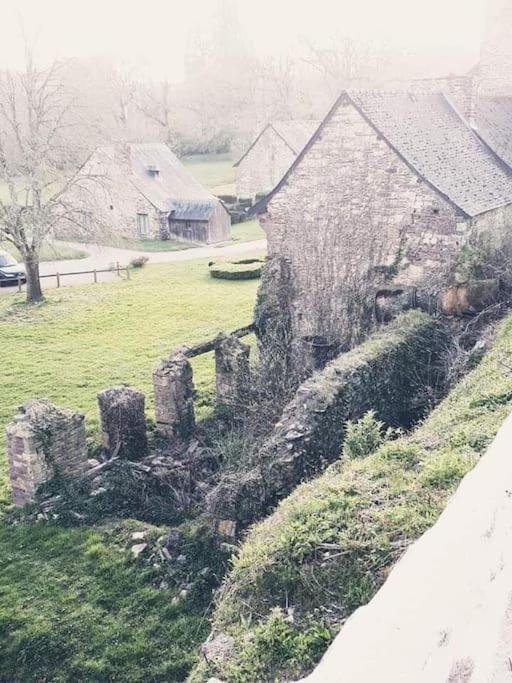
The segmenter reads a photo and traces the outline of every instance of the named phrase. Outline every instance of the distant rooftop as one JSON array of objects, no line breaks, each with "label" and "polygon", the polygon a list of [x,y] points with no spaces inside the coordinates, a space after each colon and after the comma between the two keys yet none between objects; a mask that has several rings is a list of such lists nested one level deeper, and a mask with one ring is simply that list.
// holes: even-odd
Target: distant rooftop
[{"label": "distant rooftop", "polygon": [[277,120],[269,123],[265,126],[241,157],[234,165],[236,168],[240,163],[257,143],[267,129],[273,129],[277,135],[283,139],[283,140],[297,156],[300,153],[315,131],[322,122],[315,120],[294,120],[285,121]]}]

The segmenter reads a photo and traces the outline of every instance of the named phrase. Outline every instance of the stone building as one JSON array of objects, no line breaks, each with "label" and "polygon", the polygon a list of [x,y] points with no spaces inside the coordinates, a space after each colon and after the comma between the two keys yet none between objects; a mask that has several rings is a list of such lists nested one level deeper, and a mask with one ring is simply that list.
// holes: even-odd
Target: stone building
[{"label": "stone building", "polygon": [[268,123],[258,135],[241,157],[234,165],[236,169],[236,185],[238,198],[254,198],[257,194],[269,192],[277,183],[288,169],[318,126],[320,122],[311,120],[303,121],[275,121]]},{"label": "stone building", "polygon": [[[84,231],[93,216],[120,236],[142,239],[173,239],[211,243],[222,242],[230,239],[230,217],[222,203],[195,179],[166,145],[162,143],[145,143],[141,144],[120,144],[99,147],[88,159],[79,173],[86,179],[80,198]],[[80,192],[80,186],[73,191]],[[97,179],[92,184],[91,177]]]},{"label": "stone building", "polygon": [[[492,50],[484,43],[481,63],[469,77],[471,84],[460,78],[442,92],[344,92],[276,187],[254,207],[267,234],[270,260],[282,265],[266,269],[256,314],[261,338],[268,334],[266,327],[286,321],[290,355],[301,354],[314,342],[337,350],[362,338],[371,322],[378,294],[384,292],[433,308],[442,289],[460,279],[471,244],[485,240],[492,249],[512,240],[512,98],[512,88],[501,74],[510,74],[509,45],[501,29],[487,32],[498,39]],[[491,1],[490,25],[507,21],[508,35],[512,34],[511,0],[496,14],[497,0]],[[280,312],[269,310],[270,291],[280,290]],[[483,96],[479,87],[492,82],[496,97],[486,88]]]}]

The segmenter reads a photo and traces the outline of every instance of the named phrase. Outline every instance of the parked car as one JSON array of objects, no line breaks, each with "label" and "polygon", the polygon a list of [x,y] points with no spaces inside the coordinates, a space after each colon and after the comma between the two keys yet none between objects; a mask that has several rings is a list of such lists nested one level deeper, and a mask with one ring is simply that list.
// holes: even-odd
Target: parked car
[{"label": "parked car", "polygon": [[8,252],[0,250],[0,286],[11,283],[17,284],[20,279],[22,283],[26,283],[26,274],[24,265],[17,262]]}]

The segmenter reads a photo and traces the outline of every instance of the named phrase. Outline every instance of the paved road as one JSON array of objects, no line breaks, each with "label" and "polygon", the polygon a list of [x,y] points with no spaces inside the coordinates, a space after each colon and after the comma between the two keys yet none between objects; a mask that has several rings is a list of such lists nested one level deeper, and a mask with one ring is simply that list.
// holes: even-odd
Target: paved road
[{"label": "paved road", "polygon": [[[256,241],[239,243],[222,246],[204,246],[180,251],[148,252],[87,244],[68,242],[61,242],[60,244],[89,253],[87,258],[61,261],[50,261],[41,263],[40,268],[41,275],[52,274],[58,272],[62,274],[80,271],[100,270],[105,269],[118,262],[122,266],[127,265],[133,258],[142,254],[147,255],[149,263],[182,262],[204,258],[208,258],[236,256],[256,251],[266,250],[266,239]],[[93,274],[67,276],[61,279],[61,286],[68,286],[93,282]],[[117,276],[113,273],[100,273],[97,278],[100,282],[115,280]],[[43,278],[43,289],[53,288],[57,286],[56,278]],[[1,287],[0,294],[11,293],[17,289],[13,287]]]}]

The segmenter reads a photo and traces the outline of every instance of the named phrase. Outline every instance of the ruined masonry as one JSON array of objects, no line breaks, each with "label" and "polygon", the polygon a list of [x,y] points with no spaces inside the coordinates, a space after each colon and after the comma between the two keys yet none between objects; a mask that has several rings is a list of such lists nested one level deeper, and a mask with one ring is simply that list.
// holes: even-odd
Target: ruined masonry
[{"label": "ruined masonry", "polygon": [[143,393],[126,386],[118,386],[98,393],[102,436],[102,444],[111,456],[116,456],[127,459],[136,459],[145,455],[147,451],[147,444],[145,410],[145,397]]},{"label": "ruined masonry", "polygon": [[192,433],[195,427],[195,419],[193,399],[193,372],[189,361],[186,356],[186,349],[178,349],[166,360],[162,361],[153,375],[155,402],[155,415],[158,432],[170,438],[177,436],[185,439]]},{"label": "ruined masonry", "polygon": [[249,363],[250,347],[232,335],[228,336],[220,335],[215,348],[216,386],[217,403],[224,406],[241,408],[245,404],[250,382],[250,367]]},{"label": "ruined masonry", "polygon": [[34,501],[36,490],[42,484],[56,477],[71,478],[80,478],[87,468],[87,455],[84,416],[80,413],[58,408],[46,400],[31,400],[22,407],[7,428],[7,448],[10,480],[15,505],[21,506]]}]

